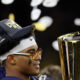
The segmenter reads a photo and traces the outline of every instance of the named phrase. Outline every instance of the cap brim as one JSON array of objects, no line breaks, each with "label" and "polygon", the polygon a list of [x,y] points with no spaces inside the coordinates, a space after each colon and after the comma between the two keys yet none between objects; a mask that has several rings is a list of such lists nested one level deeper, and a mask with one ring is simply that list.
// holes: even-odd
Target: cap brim
[{"label": "cap brim", "polygon": [[25,34],[26,36],[30,33],[33,33],[34,29],[34,25],[30,25],[30,26],[25,27],[16,32],[13,36],[13,38],[19,38],[24,36]]}]

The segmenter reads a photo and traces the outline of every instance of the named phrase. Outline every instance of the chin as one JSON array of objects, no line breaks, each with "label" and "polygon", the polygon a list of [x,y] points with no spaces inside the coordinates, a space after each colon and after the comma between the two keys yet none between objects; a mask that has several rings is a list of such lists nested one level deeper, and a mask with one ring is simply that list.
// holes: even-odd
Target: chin
[{"label": "chin", "polygon": [[35,72],[37,73],[33,73],[32,76],[36,76],[40,74],[40,72]]}]

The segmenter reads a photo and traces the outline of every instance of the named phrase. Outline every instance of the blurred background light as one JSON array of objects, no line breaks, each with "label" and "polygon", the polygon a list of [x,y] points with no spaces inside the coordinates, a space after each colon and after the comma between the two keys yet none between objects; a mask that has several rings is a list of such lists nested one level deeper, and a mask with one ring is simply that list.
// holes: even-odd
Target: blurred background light
[{"label": "blurred background light", "polygon": [[41,18],[37,21],[39,22],[33,23],[35,25],[36,29],[36,30],[40,31],[44,31],[49,27],[52,25],[53,21],[53,19],[52,18],[48,16],[45,16]]},{"label": "blurred background light", "polygon": [[35,6],[31,12],[31,20],[35,21],[36,20],[40,17],[41,11],[41,10],[36,7]]},{"label": "blurred background light", "polygon": [[53,21],[53,19],[51,17],[47,16],[42,16],[44,17],[40,18],[38,22],[39,22],[45,25],[45,27],[50,27],[52,25]]},{"label": "blurred background light", "polygon": [[80,18],[75,18],[74,20],[74,24],[77,26],[80,26]]},{"label": "blurred background light", "polygon": [[43,5],[45,7],[55,7],[59,1],[60,0],[44,0]]},{"label": "blurred background light", "polygon": [[32,0],[30,6],[34,7],[39,5],[44,1],[42,0]]},{"label": "blurred background light", "polygon": [[58,41],[56,40],[52,42],[52,46],[55,50],[59,51]]},{"label": "blurred background light", "polygon": [[12,13],[10,13],[8,17],[10,19],[14,21],[15,21],[15,15]]},{"label": "blurred background light", "polygon": [[40,23],[41,22],[32,23],[35,25],[36,30],[41,31],[45,31],[47,29],[44,24]]},{"label": "blurred background light", "polygon": [[11,4],[15,1],[13,0],[1,0],[1,3],[7,5]]}]

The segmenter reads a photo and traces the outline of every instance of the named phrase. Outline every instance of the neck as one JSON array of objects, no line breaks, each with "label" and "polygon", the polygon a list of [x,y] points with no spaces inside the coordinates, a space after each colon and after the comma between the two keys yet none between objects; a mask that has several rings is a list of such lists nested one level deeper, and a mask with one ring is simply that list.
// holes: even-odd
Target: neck
[{"label": "neck", "polygon": [[9,71],[6,70],[6,76],[10,76],[20,78],[24,80],[30,80],[30,76],[29,75],[25,75],[21,73],[16,71],[17,70],[13,71],[11,71],[7,70]]}]

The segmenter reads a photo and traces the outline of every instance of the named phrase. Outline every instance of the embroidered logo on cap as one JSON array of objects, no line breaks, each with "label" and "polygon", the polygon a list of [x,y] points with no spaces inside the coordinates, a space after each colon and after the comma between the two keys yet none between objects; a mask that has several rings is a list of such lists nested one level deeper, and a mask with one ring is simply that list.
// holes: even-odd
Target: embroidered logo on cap
[{"label": "embroidered logo on cap", "polygon": [[5,22],[6,25],[11,28],[16,28],[20,29],[21,28],[18,24],[11,20],[9,20]]}]

